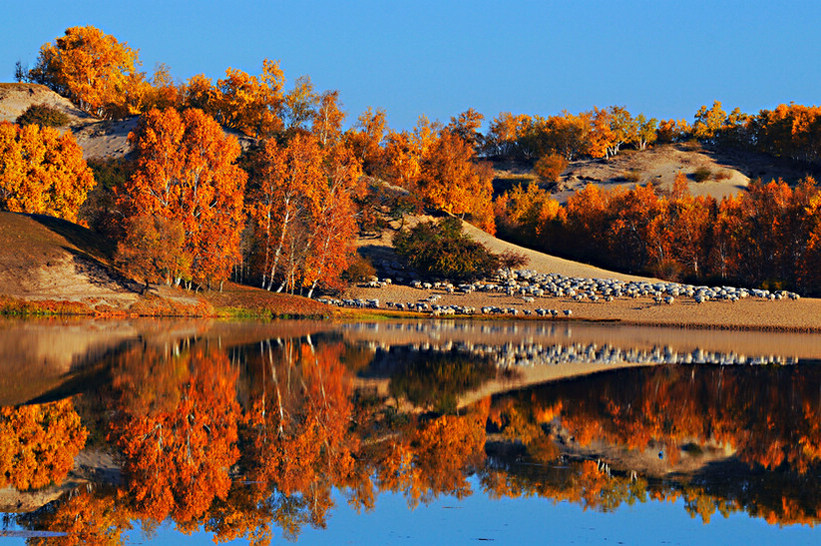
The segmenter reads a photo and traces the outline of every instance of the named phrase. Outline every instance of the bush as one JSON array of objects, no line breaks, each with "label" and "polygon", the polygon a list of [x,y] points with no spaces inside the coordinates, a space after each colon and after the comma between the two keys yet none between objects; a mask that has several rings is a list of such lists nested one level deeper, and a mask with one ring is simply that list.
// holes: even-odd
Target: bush
[{"label": "bush", "polygon": [[351,282],[360,282],[376,275],[376,271],[369,259],[358,254],[357,253],[353,260],[347,268],[342,274],[342,279]]},{"label": "bush", "polygon": [[705,167],[700,167],[693,172],[693,179],[697,182],[703,182],[707,180],[712,177],[712,172],[709,168]]},{"label": "bush", "polygon": [[70,121],[68,115],[53,107],[43,104],[36,104],[30,106],[16,119],[16,123],[21,126],[26,125],[35,124],[41,127],[62,127]]},{"label": "bush", "polygon": [[536,174],[542,179],[549,182],[558,182],[562,173],[568,167],[568,161],[562,156],[555,154],[551,154],[541,157],[536,163],[533,169]]},{"label": "bush", "polygon": [[629,170],[624,175],[624,179],[630,182],[636,184],[640,182],[641,176],[640,172],[636,170]]},{"label": "bush", "polygon": [[463,233],[460,220],[456,218],[448,218],[438,222],[423,222],[408,230],[401,230],[394,238],[394,247],[410,266],[424,275],[455,280],[474,280],[492,275],[502,265],[500,257],[490,252],[486,247],[472,240]]},{"label": "bush", "polygon": [[722,170],[715,174],[715,177],[714,177],[716,181],[728,180],[730,179],[732,175],[729,171],[725,170]]}]

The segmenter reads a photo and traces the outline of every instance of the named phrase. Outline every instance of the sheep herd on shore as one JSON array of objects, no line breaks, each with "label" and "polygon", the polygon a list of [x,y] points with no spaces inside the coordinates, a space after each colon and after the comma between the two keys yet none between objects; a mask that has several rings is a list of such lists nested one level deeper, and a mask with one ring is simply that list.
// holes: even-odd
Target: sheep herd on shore
[{"label": "sheep herd on shore", "polygon": [[[436,316],[463,315],[508,315],[512,316],[567,317],[572,315],[572,309],[552,309],[546,308],[524,309],[508,306],[486,306],[479,308],[455,304],[443,305],[438,303],[443,294],[470,294],[476,292],[505,295],[520,298],[523,304],[534,304],[540,298],[566,298],[576,302],[608,303],[617,299],[648,297],[659,305],[671,305],[679,301],[689,300],[697,304],[712,301],[734,302],[748,298],[774,301],[787,299],[794,300],[800,299],[798,294],[783,290],[774,291],[723,286],[699,286],[674,282],[626,281],[615,279],[600,279],[562,276],[556,273],[539,273],[529,270],[512,270],[504,269],[498,271],[496,276],[488,281],[454,284],[448,281],[426,282],[414,279],[409,285],[419,290],[440,292],[409,302],[385,302],[384,307],[378,299],[341,299],[322,297],[318,300],[327,304],[347,307],[370,308],[381,308],[430,314]],[[372,278],[365,286],[375,288],[382,288],[392,284],[391,279]]]}]

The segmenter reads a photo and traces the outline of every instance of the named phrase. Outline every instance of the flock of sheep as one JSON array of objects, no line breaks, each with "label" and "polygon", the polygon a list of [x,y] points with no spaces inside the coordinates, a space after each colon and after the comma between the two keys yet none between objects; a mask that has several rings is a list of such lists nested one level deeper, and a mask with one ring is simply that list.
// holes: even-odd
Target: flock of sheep
[{"label": "flock of sheep", "polygon": [[[766,300],[800,299],[798,294],[783,290],[775,291],[740,288],[729,286],[699,286],[670,282],[631,281],[570,277],[554,273],[539,273],[529,270],[512,270],[502,269],[493,280],[454,285],[449,281],[426,282],[416,280],[411,283],[411,287],[428,292],[434,290],[441,292],[409,302],[385,302],[385,308],[431,314],[436,316],[451,315],[534,315],[542,317],[571,316],[572,309],[561,310],[544,308],[524,309],[508,306],[486,306],[479,308],[454,304],[442,305],[438,303],[443,294],[468,294],[476,292],[502,294],[521,299],[522,304],[533,304],[540,298],[566,298],[578,302],[610,302],[620,298],[632,298],[649,297],[657,304],[671,305],[680,300],[691,300],[697,304],[713,300],[732,302],[747,298],[756,298]],[[379,299],[337,299],[324,297],[319,300],[332,305],[366,308],[381,308]],[[384,287],[391,284],[391,279],[380,280],[375,278],[368,282],[366,286],[376,288]]]}]

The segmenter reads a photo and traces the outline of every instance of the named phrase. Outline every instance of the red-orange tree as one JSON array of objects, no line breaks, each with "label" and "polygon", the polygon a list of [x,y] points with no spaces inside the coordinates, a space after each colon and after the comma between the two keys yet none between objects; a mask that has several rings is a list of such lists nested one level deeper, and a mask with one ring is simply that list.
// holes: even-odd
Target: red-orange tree
[{"label": "red-orange tree", "polygon": [[76,221],[78,211],[94,183],[94,178],[82,155],[82,150],[70,133],[61,136],[56,129],[31,124],[24,127],[4,122],[0,126],[0,208],[16,212],[53,215],[71,221]]},{"label": "red-orange tree", "polygon": [[[190,272],[181,272],[177,280],[188,277],[201,284],[224,281],[239,258],[240,234],[244,226],[243,203],[246,174],[235,162],[241,150],[235,137],[225,135],[215,120],[198,109],[189,109],[180,113],[173,109],[151,110],[143,116],[139,129],[129,137],[138,155],[134,173],[120,188],[119,204],[126,216],[161,216],[181,225],[184,232],[184,249],[190,261]],[[156,252],[165,252],[164,248],[157,248]]]},{"label": "red-orange tree", "polygon": [[183,88],[183,104],[188,107],[198,108],[213,116],[221,125],[238,130],[249,136],[264,138],[270,137],[283,128],[282,116],[284,99],[282,91],[284,83],[283,73],[277,62],[266,59],[263,63],[263,72],[258,76],[251,76],[242,71],[228,68],[224,79],[218,80],[215,86],[203,75],[197,75],[191,78]]},{"label": "red-orange tree", "polygon": [[307,287],[310,295],[317,286],[334,286],[351,259],[355,232],[355,209],[352,197],[357,190],[361,174],[360,165],[350,149],[340,144],[322,148],[317,137],[310,134],[296,134],[285,147],[269,140],[259,157],[250,200],[249,213],[255,232],[256,258],[255,263],[264,288],[272,289],[275,282],[279,283],[279,290]]}]

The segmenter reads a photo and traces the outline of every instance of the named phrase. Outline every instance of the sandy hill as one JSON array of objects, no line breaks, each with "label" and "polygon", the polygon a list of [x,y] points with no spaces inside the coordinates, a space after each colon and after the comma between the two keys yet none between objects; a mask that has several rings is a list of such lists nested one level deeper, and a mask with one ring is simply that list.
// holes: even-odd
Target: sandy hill
[{"label": "sandy hill", "polygon": [[138,300],[139,286],[123,278],[107,265],[112,249],[100,236],[78,225],[51,217],[0,212],[0,273],[0,283],[2,294],[32,300],[57,300],[82,302],[92,306],[103,304],[118,308],[127,307]]},{"label": "sandy hill", "polygon": [[[806,165],[753,152],[709,150],[693,143],[659,145],[643,151],[626,150],[610,160],[598,159],[587,159],[571,162],[558,183],[552,187],[553,196],[563,202],[574,192],[593,182],[606,188],[652,183],[662,191],[669,191],[677,174],[681,172],[688,177],[690,190],[693,195],[711,195],[718,199],[741,191],[753,180],[760,179],[766,181],[781,178],[792,184],[808,174],[818,176],[818,172],[809,172]],[[501,192],[519,183],[525,185],[529,182],[538,180],[529,164],[506,162],[495,164],[496,178],[494,182],[495,191]],[[707,178],[702,181],[697,180],[699,172]]]},{"label": "sandy hill", "polygon": [[121,158],[128,154],[131,148],[127,140],[128,133],[136,127],[138,117],[133,117],[122,120],[106,121],[95,118],[78,109],[68,100],[42,85],[25,83],[0,83],[0,121],[14,122],[31,105],[46,105],[57,109],[69,116],[69,124],[62,130],[71,130],[84,151],[84,158],[89,159]]},{"label": "sandy hill", "polygon": [[44,85],[25,83],[0,83],[0,121],[14,122],[28,108],[33,105],[46,105],[54,108],[66,114],[70,120],[70,125],[82,125],[97,120],[77,108],[67,99],[55,93]]}]

